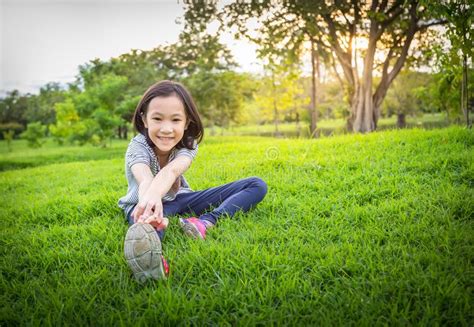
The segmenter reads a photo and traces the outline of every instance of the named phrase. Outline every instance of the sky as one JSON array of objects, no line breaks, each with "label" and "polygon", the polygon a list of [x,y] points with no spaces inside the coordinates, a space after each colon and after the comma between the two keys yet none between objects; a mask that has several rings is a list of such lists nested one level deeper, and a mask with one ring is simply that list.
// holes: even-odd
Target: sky
[{"label": "sky", "polygon": [[[176,43],[182,26],[175,23],[184,14],[180,0],[6,0],[0,0],[0,96],[4,96],[8,90],[18,89],[22,93],[37,93],[40,87],[49,82],[59,82],[63,84],[73,81],[78,72],[78,66],[96,58],[106,60],[134,49],[149,50],[159,45]],[[255,57],[255,46],[243,41],[236,41],[228,34],[222,41],[230,48],[243,71],[258,71],[260,67]]]}]

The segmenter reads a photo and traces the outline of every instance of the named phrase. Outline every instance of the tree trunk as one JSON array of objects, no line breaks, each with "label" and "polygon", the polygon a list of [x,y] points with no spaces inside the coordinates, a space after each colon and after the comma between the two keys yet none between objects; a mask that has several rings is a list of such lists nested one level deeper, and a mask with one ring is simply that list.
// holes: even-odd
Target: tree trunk
[{"label": "tree trunk", "polygon": [[274,118],[275,132],[275,136],[280,136],[280,133],[278,129],[278,111],[277,106],[275,98],[273,101],[274,111]]},{"label": "tree trunk", "polygon": [[297,135],[298,139],[301,135],[301,128],[299,114],[296,110],[296,121]]},{"label": "tree trunk", "polygon": [[469,128],[471,124],[470,123],[469,117],[468,96],[468,91],[467,89],[468,85],[467,81],[468,77],[467,72],[467,58],[466,54],[463,54],[463,65],[462,70],[463,74],[462,78],[461,101],[461,108],[464,114],[466,121],[466,126]]},{"label": "tree trunk", "polygon": [[[337,25],[330,14],[322,15],[328,26],[330,44],[334,54],[341,66],[349,88],[351,115],[347,122],[348,130],[355,132],[370,132],[376,129],[380,113],[381,104],[389,87],[402,68],[406,60],[410,46],[416,32],[422,29],[417,25],[420,18],[417,14],[418,1],[412,0],[408,2],[410,19],[406,23],[407,28],[400,31],[404,37],[400,37],[396,46],[389,49],[382,67],[382,77],[373,95],[372,91],[374,62],[377,43],[391,24],[401,15],[404,2],[395,2],[393,9],[389,9],[384,13],[389,14],[382,23],[376,18],[370,18],[370,31],[368,37],[368,45],[365,56],[362,76],[360,79],[357,68],[352,59],[352,39],[357,36],[355,24],[348,34],[349,45],[345,50],[339,41]],[[372,1],[371,12],[377,12],[377,7],[385,11],[388,1]],[[358,1],[354,1],[355,9],[358,9]],[[424,26],[424,28],[438,23],[433,23]],[[399,54],[395,49],[400,50]],[[356,16],[355,21],[359,21]]]},{"label": "tree trunk", "polygon": [[398,114],[397,112],[397,127],[401,129],[406,127],[406,115],[403,113],[399,112]]},{"label": "tree trunk", "polygon": [[374,104],[372,92],[372,78],[373,72],[372,72],[376,48],[376,39],[370,38],[367,53],[364,60],[364,69],[361,82],[359,84],[356,90],[357,98],[354,104],[353,112],[355,112],[355,119],[353,127],[353,131],[363,133],[375,130],[375,125]]},{"label": "tree trunk", "polygon": [[316,136],[317,122],[318,117],[317,113],[316,92],[317,92],[316,87],[316,62],[315,64],[316,57],[316,53],[314,47],[314,41],[315,40],[311,39],[311,61],[312,73],[311,96],[311,104],[310,115],[311,119],[310,132],[310,136],[311,138]]},{"label": "tree trunk", "polygon": [[276,85],[273,71],[272,74],[272,81],[273,95],[273,99],[274,117],[274,121],[275,129],[274,136],[276,137],[280,137],[281,135],[278,129],[278,111],[276,97]]},{"label": "tree trunk", "polygon": [[376,123],[374,119],[374,113],[375,109],[372,97],[372,93],[368,86],[361,84],[360,88],[357,93],[357,100],[354,104],[352,110],[356,113],[355,118],[353,125],[353,131],[362,133],[374,131],[376,128]]}]

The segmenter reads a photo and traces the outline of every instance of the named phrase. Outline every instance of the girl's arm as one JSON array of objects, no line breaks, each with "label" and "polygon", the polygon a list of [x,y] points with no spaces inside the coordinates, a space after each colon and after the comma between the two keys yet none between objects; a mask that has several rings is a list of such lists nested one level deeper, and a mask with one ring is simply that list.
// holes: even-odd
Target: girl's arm
[{"label": "girl's arm", "polygon": [[157,175],[154,178],[148,165],[141,163],[133,165],[131,169],[133,174],[139,185],[139,202],[133,214],[134,220],[144,219],[142,221],[149,223],[153,221],[158,224],[162,222],[163,214],[162,204],[161,200],[171,188],[177,178],[183,174],[190,166],[192,162],[191,158],[187,156],[178,156],[159,171]]}]

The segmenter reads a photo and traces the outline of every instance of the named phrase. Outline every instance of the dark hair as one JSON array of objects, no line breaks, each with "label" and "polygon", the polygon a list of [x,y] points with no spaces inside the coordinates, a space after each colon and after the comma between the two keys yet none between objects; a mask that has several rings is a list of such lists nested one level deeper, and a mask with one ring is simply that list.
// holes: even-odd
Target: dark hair
[{"label": "dark hair", "polygon": [[137,106],[134,114],[132,122],[136,130],[144,136],[151,147],[155,147],[148,135],[147,127],[146,129],[142,118],[146,116],[149,104],[154,97],[164,97],[177,96],[183,104],[189,125],[185,131],[182,140],[176,146],[176,148],[180,149],[185,147],[193,150],[195,141],[199,144],[202,140],[204,132],[202,123],[196,106],[188,90],[180,83],[168,80],[164,80],[154,84],[145,92]]}]

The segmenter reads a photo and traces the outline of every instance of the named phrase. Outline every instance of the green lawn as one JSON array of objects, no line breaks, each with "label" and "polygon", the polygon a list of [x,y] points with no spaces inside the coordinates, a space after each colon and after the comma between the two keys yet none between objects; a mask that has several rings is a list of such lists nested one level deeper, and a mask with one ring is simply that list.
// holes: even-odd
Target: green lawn
[{"label": "green lawn", "polygon": [[[222,128],[216,127],[208,130],[209,134],[231,136],[275,136],[275,125],[270,122],[264,125],[249,125],[235,126],[228,128]],[[446,120],[446,115],[443,113],[434,113],[432,114],[426,114],[419,116],[412,116],[408,115],[406,118],[407,127],[411,128],[415,127],[428,129],[446,127],[450,124]],[[331,136],[343,134],[347,134],[346,127],[346,119],[327,119],[321,118],[317,123],[317,131],[318,135],[327,136]],[[298,138],[308,138],[310,128],[308,122],[300,122],[299,124],[292,122],[283,122],[278,125],[278,129],[281,135],[285,137]],[[378,119],[378,130],[384,130],[397,129],[397,117],[394,115],[390,117]]]},{"label": "green lawn", "polygon": [[1,142],[0,175],[3,202],[0,211],[1,233],[0,325],[183,325],[402,325],[474,325],[473,300],[474,132],[458,127],[448,129],[391,131],[308,140],[247,137],[208,137],[201,146],[198,156],[186,176],[194,189],[202,189],[253,175],[262,177],[269,185],[268,195],[255,210],[220,222],[204,242],[185,238],[173,216],[164,243],[164,250],[171,266],[170,279],[140,285],[134,281],[123,257],[123,242],[127,227],[116,201],[126,190],[123,156],[127,142],[117,142],[109,149],[86,147],[57,147],[50,143],[40,150],[28,150],[22,142],[14,144],[14,151],[7,154],[5,144]]}]

